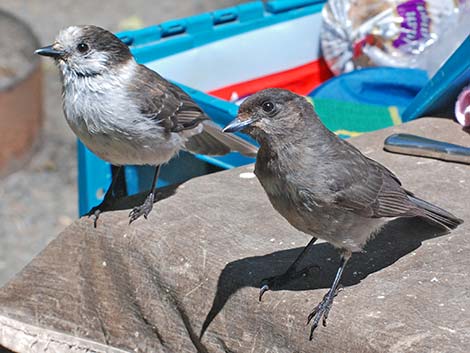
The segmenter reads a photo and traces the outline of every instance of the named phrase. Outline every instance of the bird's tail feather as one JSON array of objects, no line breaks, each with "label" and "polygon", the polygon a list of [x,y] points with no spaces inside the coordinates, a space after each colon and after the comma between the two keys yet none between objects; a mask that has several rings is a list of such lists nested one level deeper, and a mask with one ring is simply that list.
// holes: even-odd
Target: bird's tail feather
[{"label": "bird's tail feather", "polygon": [[203,122],[204,128],[201,133],[189,137],[185,145],[186,150],[197,154],[216,155],[224,155],[232,151],[238,152],[246,156],[255,157],[257,153],[258,149],[256,146],[235,135],[223,133],[221,129],[214,123],[207,120]]},{"label": "bird's tail feather", "polygon": [[428,202],[418,198],[413,195],[408,195],[409,199],[423,211],[426,218],[442,226],[449,229],[454,229],[464,221],[449,212],[439,207]]}]

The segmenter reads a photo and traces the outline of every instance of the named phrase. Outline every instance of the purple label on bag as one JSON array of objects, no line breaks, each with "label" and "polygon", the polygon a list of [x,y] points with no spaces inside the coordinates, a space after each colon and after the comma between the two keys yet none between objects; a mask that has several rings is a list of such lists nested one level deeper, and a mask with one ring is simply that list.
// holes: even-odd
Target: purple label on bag
[{"label": "purple label on bag", "polygon": [[403,20],[401,24],[401,30],[397,39],[393,41],[393,46],[397,48],[404,46],[407,50],[411,51],[416,46],[417,42],[420,43],[426,42],[430,37],[430,30],[431,20],[426,7],[426,1],[422,0],[409,0],[397,6],[396,10],[398,14]]}]

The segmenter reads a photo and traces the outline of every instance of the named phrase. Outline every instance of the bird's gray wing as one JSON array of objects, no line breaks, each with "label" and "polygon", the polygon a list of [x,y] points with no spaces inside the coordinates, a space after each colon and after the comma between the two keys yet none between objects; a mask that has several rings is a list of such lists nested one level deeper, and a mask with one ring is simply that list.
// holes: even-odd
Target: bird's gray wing
[{"label": "bird's gray wing", "polygon": [[345,150],[346,155],[341,158],[341,168],[338,168],[338,175],[330,179],[329,185],[330,189],[333,193],[333,204],[337,207],[350,211],[362,216],[374,218],[387,217],[393,217],[409,215],[415,215],[417,211],[417,207],[409,200],[407,191],[402,188],[399,180],[392,172],[377,162],[366,157],[354,147],[345,141],[341,141],[348,146]]},{"label": "bird's gray wing", "polygon": [[169,133],[172,132],[176,133],[197,128],[203,122],[203,128],[186,135],[185,149],[193,153],[211,155],[224,155],[232,151],[237,151],[244,155],[252,157],[256,156],[257,147],[235,135],[225,134],[221,130],[202,110],[181,88],[169,82],[153,71],[140,64],[138,72],[130,84],[130,89],[134,94],[135,101],[139,102],[140,110],[142,114],[161,126]]},{"label": "bird's gray wing", "polygon": [[209,119],[202,110],[185,92],[175,85],[167,81],[155,72],[149,69],[144,66],[140,66],[138,71],[131,83],[131,90],[134,91],[142,114],[163,127],[166,132],[178,132],[195,128],[203,121]]}]

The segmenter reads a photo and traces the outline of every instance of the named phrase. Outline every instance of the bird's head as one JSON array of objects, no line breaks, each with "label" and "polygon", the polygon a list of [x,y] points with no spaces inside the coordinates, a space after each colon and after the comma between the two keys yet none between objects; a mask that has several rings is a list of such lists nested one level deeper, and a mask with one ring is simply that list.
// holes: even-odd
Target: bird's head
[{"label": "bird's head", "polygon": [[60,31],[55,41],[52,45],[37,49],[35,53],[39,55],[46,56],[54,58],[64,77],[71,76],[88,77],[102,74],[120,65],[124,64],[133,57],[128,47],[112,33],[99,27],[91,25],[85,25],[83,26],[71,26]]},{"label": "bird's head", "polygon": [[312,106],[305,97],[296,94],[290,91],[281,89],[271,88],[257,92],[246,99],[240,106],[237,118],[224,128],[224,132],[234,132],[241,131],[246,133],[255,138],[259,142],[268,136],[280,138],[291,136],[302,128],[302,123],[306,116],[310,116],[314,115]]}]

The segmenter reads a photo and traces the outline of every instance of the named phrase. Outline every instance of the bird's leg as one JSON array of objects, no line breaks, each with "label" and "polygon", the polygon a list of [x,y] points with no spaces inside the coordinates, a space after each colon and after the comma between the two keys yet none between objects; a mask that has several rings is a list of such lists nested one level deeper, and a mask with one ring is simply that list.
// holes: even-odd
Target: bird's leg
[{"label": "bird's leg", "polygon": [[316,242],[317,238],[313,237],[305,247],[294,261],[283,274],[267,278],[262,280],[259,296],[259,301],[261,301],[264,293],[269,290],[283,284],[287,283],[291,280],[296,278],[304,274],[306,269],[304,268],[300,270],[298,268],[299,264],[308,252],[308,251],[313,245]]},{"label": "bird's leg", "polygon": [[351,251],[343,251],[341,255],[340,265],[336,274],[335,278],[331,287],[322,300],[309,315],[308,318],[307,325],[313,320],[309,339],[312,340],[313,334],[319,323],[321,318],[323,318],[322,322],[323,326],[326,326],[326,321],[328,317],[329,312],[332,306],[334,298],[338,293],[340,288],[339,285],[342,274],[345,267],[351,255]]},{"label": "bird's leg", "polygon": [[96,229],[98,219],[101,213],[109,207],[117,197],[114,191],[115,188],[121,173],[124,169],[120,166],[111,166],[113,172],[113,176],[111,184],[107,190],[105,194],[103,199],[99,205],[95,206],[87,213],[84,215],[89,217],[94,216],[94,226]]},{"label": "bird's leg", "polygon": [[156,168],[152,183],[152,185],[149,193],[144,201],[142,205],[133,208],[129,215],[130,219],[129,220],[129,224],[136,220],[143,215],[146,220],[148,215],[151,211],[155,200],[156,191],[157,187],[157,183],[160,171],[160,165],[156,167]]}]

